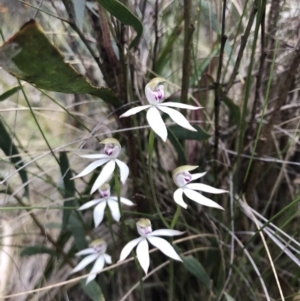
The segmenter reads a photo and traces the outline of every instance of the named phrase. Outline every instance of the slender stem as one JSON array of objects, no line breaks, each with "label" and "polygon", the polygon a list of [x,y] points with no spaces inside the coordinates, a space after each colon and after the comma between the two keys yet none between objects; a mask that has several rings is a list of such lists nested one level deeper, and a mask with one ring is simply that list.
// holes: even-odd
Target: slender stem
[{"label": "slender stem", "polygon": [[149,136],[148,151],[149,159],[148,165],[148,169],[149,181],[153,199],[154,200],[154,204],[160,218],[166,227],[169,228],[169,226],[167,222],[164,218],[159,208],[159,206],[155,190],[153,178],[152,167],[152,157],[154,146],[154,133],[152,129],[151,128]]},{"label": "slender stem", "polygon": [[[173,261],[171,261],[169,267],[169,290],[168,288],[169,295],[169,301],[173,301],[173,292],[174,274],[174,270]],[[179,217],[181,212],[181,206],[177,205],[177,208],[175,214],[171,223],[170,229],[173,229],[177,223]]]},{"label": "slender stem", "polygon": [[[121,191],[120,185],[120,181],[119,181],[117,169],[116,169],[114,174],[115,184],[115,189],[117,194],[118,202],[121,218],[121,229],[122,229],[125,236],[127,242],[129,239],[129,237],[127,229],[125,224],[124,221],[123,213],[121,205],[121,198],[120,193],[121,195],[120,189]],[[136,255],[132,252],[136,266],[138,270],[138,275],[140,283],[141,289],[141,299],[142,301],[146,301],[145,298],[144,288],[143,283],[141,268],[138,262]]]},{"label": "slender stem", "polygon": [[169,301],[173,301],[173,295],[174,295],[173,293],[174,289],[173,285],[174,281],[174,269],[173,260],[171,260],[169,266],[169,279],[168,298]]},{"label": "slender stem", "polygon": [[177,208],[171,224],[170,229],[173,229],[177,223],[179,217],[181,213],[181,206],[177,205]]}]

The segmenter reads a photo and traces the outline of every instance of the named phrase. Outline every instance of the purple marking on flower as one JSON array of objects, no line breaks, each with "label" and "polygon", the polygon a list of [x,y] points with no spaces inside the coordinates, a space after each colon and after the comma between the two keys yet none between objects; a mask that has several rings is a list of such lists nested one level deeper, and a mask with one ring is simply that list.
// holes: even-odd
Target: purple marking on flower
[{"label": "purple marking on flower", "polygon": [[191,174],[187,172],[183,172],[184,179],[186,183],[189,183],[192,179],[192,175]]},{"label": "purple marking on flower", "polygon": [[106,144],[104,150],[104,151],[106,155],[111,156],[111,155],[113,152],[115,146],[112,144]]}]

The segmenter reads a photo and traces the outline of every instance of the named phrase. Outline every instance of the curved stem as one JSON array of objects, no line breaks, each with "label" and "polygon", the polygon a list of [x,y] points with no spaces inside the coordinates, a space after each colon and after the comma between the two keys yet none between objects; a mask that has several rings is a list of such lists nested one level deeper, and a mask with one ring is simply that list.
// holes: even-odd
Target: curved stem
[{"label": "curved stem", "polygon": [[157,199],[154,185],[152,169],[152,157],[154,146],[154,133],[152,129],[151,130],[149,136],[148,151],[149,159],[148,165],[148,169],[149,181],[153,199],[154,200],[154,204],[160,218],[166,227],[169,228],[169,225],[163,216],[159,208],[158,200]]},{"label": "curved stem", "polygon": [[177,223],[179,217],[181,212],[181,206],[177,205],[177,208],[175,214],[171,223],[170,229],[173,229]]}]

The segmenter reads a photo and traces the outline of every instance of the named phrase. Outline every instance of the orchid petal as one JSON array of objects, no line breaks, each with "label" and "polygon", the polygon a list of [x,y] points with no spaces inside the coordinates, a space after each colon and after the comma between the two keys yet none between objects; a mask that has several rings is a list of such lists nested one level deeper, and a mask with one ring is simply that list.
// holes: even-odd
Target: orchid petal
[{"label": "orchid petal", "polygon": [[147,112],[147,117],[146,115],[149,124],[153,131],[159,136],[160,136],[163,141],[166,142],[167,138],[167,130],[162,118],[157,108],[152,106]]},{"label": "orchid petal", "polygon": [[119,205],[116,201],[112,200],[108,200],[108,202],[107,202],[110,209],[111,213],[112,216],[115,221],[119,222],[121,214],[120,215]]},{"label": "orchid petal", "polygon": [[112,262],[111,256],[107,254],[103,254],[104,259],[107,264],[111,264]]},{"label": "orchid petal", "polygon": [[174,249],[170,243],[163,239],[159,237],[155,237],[153,236],[149,237],[147,236],[148,241],[155,247],[157,248],[163,253],[167,256],[175,260],[182,261],[181,259]]},{"label": "orchid petal", "polygon": [[99,255],[97,252],[96,254],[92,254],[86,257],[82,260],[79,263],[71,272],[72,273],[78,272],[79,271],[85,268],[87,265],[96,260],[96,259]]},{"label": "orchid petal", "polygon": [[190,189],[195,190],[201,191],[214,194],[218,194],[227,192],[227,191],[222,189],[218,189],[208,185],[200,183],[192,183],[185,185],[185,187]]},{"label": "orchid petal", "polygon": [[121,252],[119,262],[125,260],[133,249],[143,238],[144,237],[139,237],[127,243],[123,248]]},{"label": "orchid petal", "polygon": [[[133,206],[136,204],[134,203],[130,200],[126,198],[121,197],[120,199],[121,203],[122,203],[128,206]],[[118,201],[118,198],[115,196],[109,198],[112,199],[116,201]]]},{"label": "orchid petal", "polygon": [[170,108],[158,106],[159,109],[163,112],[169,115],[170,118],[176,123],[182,127],[192,131],[196,131],[198,130],[194,128],[184,116],[184,115],[180,113],[180,112]]},{"label": "orchid petal", "polygon": [[96,278],[97,273],[101,272],[104,266],[104,259],[103,255],[100,255],[98,259],[96,261],[93,267],[90,272],[90,274],[87,279],[86,284],[87,284]]},{"label": "orchid petal", "polygon": [[106,206],[106,202],[102,202],[98,204],[94,209],[93,215],[94,219],[95,227],[96,227],[102,222],[104,215],[105,208]]},{"label": "orchid petal", "polygon": [[169,229],[158,229],[160,230],[156,230],[148,234],[147,237],[150,236],[172,236],[181,235],[185,233],[183,232],[181,232],[177,230]]},{"label": "orchid petal", "polygon": [[200,178],[204,176],[207,172],[204,172],[200,173],[192,174],[191,182],[192,181],[193,181]]},{"label": "orchid petal", "polygon": [[82,172],[70,179],[74,179],[77,178],[82,177],[88,174],[98,167],[104,164],[108,161],[110,160],[108,159],[102,159],[98,160],[94,162],[93,162],[86,167]]},{"label": "orchid petal", "polygon": [[128,206],[133,206],[136,204],[134,203],[130,200],[126,198],[122,197],[120,199],[121,203],[122,203]]},{"label": "orchid petal", "polygon": [[127,117],[132,115],[136,115],[135,114],[150,107],[150,105],[145,105],[141,106],[135,107],[131,109],[130,109],[121,115],[120,118]]},{"label": "orchid petal", "polygon": [[116,158],[116,162],[119,168],[120,172],[120,179],[123,185],[125,183],[128,177],[129,173],[129,169],[127,165],[123,162],[117,159]]},{"label": "orchid petal", "polygon": [[179,188],[174,192],[173,197],[174,201],[179,205],[186,209],[187,209],[188,206],[187,205],[184,201],[183,198],[183,189],[181,188]]},{"label": "orchid petal", "polygon": [[80,156],[81,158],[94,159],[111,159],[111,157],[106,154],[90,154],[86,155],[82,155]]},{"label": "orchid petal", "polygon": [[202,205],[215,208],[224,210],[224,208],[220,206],[220,205],[204,196],[201,194],[193,190],[186,188],[184,188],[183,191],[186,196],[190,199]]},{"label": "orchid petal", "polygon": [[146,275],[147,273],[149,268],[150,262],[149,250],[149,246],[147,241],[148,240],[144,239],[138,244],[136,251],[138,260],[141,266],[145,273]]},{"label": "orchid petal", "polygon": [[202,108],[203,107],[198,107],[194,106],[181,103],[173,102],[167,102],[165,103],[160,103],[159,106],[173,107],[177,108],[193,110],[197,110]]},{"label": "orchid petal", "polygon": [[75,254],[76,256],[87,255],[97,253],[94,248],[89,248],[82,250],[78,252]]},{"label": "orchid petal", "polygon": [[103,200],[105,199],[96,199],[91,201],[90,201],[86,203],[77,209],[78,210],[84,210],[89,208],[99,203]]},{"label": "orchid petal", "polygon": [[111,160],[104,166],[100,174],[96,180],[91,190],[91,194],[93,193],[107,181],[113,173],[115,168],[115,160]]}]

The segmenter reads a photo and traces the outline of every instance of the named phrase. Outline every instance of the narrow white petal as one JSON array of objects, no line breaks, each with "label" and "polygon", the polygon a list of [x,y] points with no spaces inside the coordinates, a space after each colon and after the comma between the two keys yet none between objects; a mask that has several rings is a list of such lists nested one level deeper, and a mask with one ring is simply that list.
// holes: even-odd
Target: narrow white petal
[{"label": "narrow white petal", "polygon": [[75,254],[76,256],[87,255],[96,253],[97,252],[93,249],[95,248],[89,248],[82,250],[78,252]]},{"label": "narrow white petal", "polygon": [[208,185],[200,183],[190,183],[186,185],[185,186],[185,187],[190,189],[195,190],[206,192],[214,194],[218,194],[227,192],[227,191],[222,189],[218,189]]},{"label": "narrow white petal", "polygon": [[134,206],[135,204],[130,200],[126,198],[122,197],[120,199],[121,203],[122,203],[128,206]]},{"label": "narrow white petal", "polygon": [[119,168],[120,172],[120,179],[123,185],[126,181],[128,177],[129,173],[129,169],[127,165],[123,162],[117,159],[116,158],[116,162]]},{"label": "narrow white petal", "polygon": [[86,167],[83,171],[76,176],[71,179],[73,179],[77,178],[82,177],[88,174],[98,167],[104,164],[109,160],[107,159],[102,159],[98,160],[94,162],[93,162]]},{"label": "narrow white petal", "polygon": [[107,254],[103,254],[104,259],[107,264],[111,264],[112,262],[111,256]]},{"label": "narrow white petal", "polygon": [[92,274],[88,276],[86,281],[86,285],[90,282],[96,278],[96,274]]},{"label": "narrow white petal", "polygon": [[182,261],[181,259],[174,249],[170,243],[163,239],[159,237],[150,236],[152,237],[147,237],[147,238],[152,245],[157,248],[163,253],[167,256],[175,260]]},{"label": "narrow white petal", "polygon": [[93,193],[107,181],[113,173],[115,168],[115,160],[111,160],[104,166],[100,174],[96,180],[91,190],[91,194]]},{"label": "narrow white petal", "polygon": [[120,118],[125,117],[132,116],[130,115],[135,115],[137,113],[150,107],[150,105],[144,105],[142,106],[135,107],[131,109],[130,109],[121,115]]},{"label": "narrow white petal", "polygon": [[96,254],[92,254],[86,257],[82,260],[79,263],[71,272],[72,273],[78,272],[79,271],[85,268],[87,265],[96,260],[96,259],[99,255],[97,252]]},{"label": "narrow white petal", "polygon": [[156,107],[154,107],[152,106],[147,112],[147,117],[146,115],[149,124],[153,131],[159,136],[160,136],[163,141],[166,142],[167,138],[167,129],[159,112]]},{"label": "narrow white petal", "polygon": [[182,127],[192,131],[197,131],[189,122],[180,112],[173,109],[167,107],[163,107],[159,106],[158,108],[165,113],[168,114],[171,119],[176,123]]},{"label": "narrow white petal", "polygon": [[97,199],[90,201],[86,203],[77,209],[78,210],[84,210],[89,208],[95,205],[103,200],[104,199]]},{"label": "narrow white petal", "polygon": [[207,172],[202,172],[204,173],[200,173],[192,174],[192,178],[191,181],[193,181],[200,178],[204,176]]},{"label": "narrow white petal", "polygon": [[133,249],[133,248],[144,238],[140,237],[138,238],[137,238],[127,243],[124,247],[121,252],[119,261],[121,261],[125,260]]},{"label": "narrow white petal", "polygon": [[137,254],[137,257],[140,264],[145,273],[146,275],[147,273],[149,268],[150,262],[149,251],[149,247],[148,243],[146,239],[143,239],[138,245],[136,250]]},{"label": "narrow white petal", "polygon": [[181,103],[173,102],[167,102],[165,103],[160,103],[159,106],[173,107],[177,108],[193,110],[197,110],[202,108],[203,107],[198,107],[194,106]]},{"label": "narrow white petal", "polygon": [[[130,200],[122,197],[120,198],[121,202],[122,203],[128,206],[132,206],[136,205]],[[112,199],[116,201],[118,201],[118,198],[115,196],[109,198]]]},{"label": "narrow white petal", "polygon": [[183,189],[181,188],[179,188],[174,192],[173,197],[174,201],[179,205],[186,209],[187,209],[187,205],[184,201],[183,198],[182,194],[183,196]]},{"label": "narrow white petal", "polygon": [[96,260],[94,265],[92,269],[91,268],[91,273],[98,273],[103,269],[105,261],[104,258],[103,254],[102,253],[97,260]]},{"label": "narrow white petal", "polygon": [[118,202],[109,199],[108,202],[107,202],[110,209],[111,213],[112,216],[115,221],[119,222],[120,218],[120,214]]},{"label": "narrow white petal", "polygon": [[110,161],[111,157],[105,154],[90,154],[88,155],[83,155],[79,156],[82,158],[93,159],[109,159]]},{"label": "narrow white petal", "polygon": [[86,284],[87,284],[96,278],[97,273],[101,272],[104,266],[104,259],[103,255],[100,255],[98,259],[96,261],[93,267],[90,272],[90,274],[87,279]]},{"label": "narrow white petal", "polygon": [[172,236],[181,235],[185,233],[177,230],[167,229],[158,229],[160,230],[156,230],[147,235],[147,237],[150,236]]},{"label": "narrow white petal", "polygon": [[93,212],[95,227],[96,227],[102,222],[104,215],[106,204],[106,202],[102,202],[100,203],[94,208],[94,212]]},{"label": "narrow white petal", "polygon": [[224,208],[220,206],[220,205],[204,196],[197,192],[193,190],[186,188],[184,188],[183,192],[188,198],[202,205],[219,209],[223,209],[224,211]]}]

